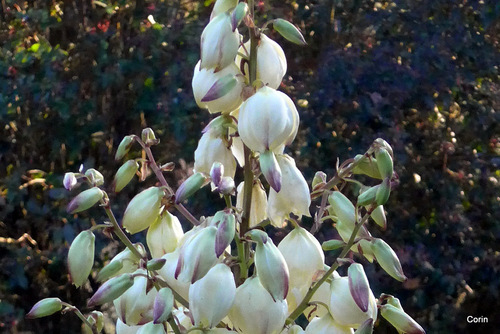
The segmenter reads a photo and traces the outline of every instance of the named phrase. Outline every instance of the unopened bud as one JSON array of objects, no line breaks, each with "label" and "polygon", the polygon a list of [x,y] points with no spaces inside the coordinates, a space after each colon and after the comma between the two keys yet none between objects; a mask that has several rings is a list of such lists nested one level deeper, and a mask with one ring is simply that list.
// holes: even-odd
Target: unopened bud
[{"label": "unopened bud", "polygon": [[41,300],[34,305],[30,311],[25,317],[31,319],[38,318],[48,316],[54,314],[62,309],[62,301],[58,298],[46,298]]},{"label": "unopened bud", "polygon": [[98,282],[102,282],[116,275],[123,267],[123,262],[121,261],[111,261],[108,265],[104,266],[99,272],[96,279]]},{"label": "unopened bud", "polygon": [[425,334],[425,330],[413,319],[406,313],[402,310],[395,307],[389,304],[381,305],[380,311],[381,315],[396,328],[399,332],[411,334]]},{"label": "unopened bud", "polygon": [[205,69],[215,68],[216,71],[220,70],[231,64],[234,60],[238,50],[240,39],[238,31],[232,27],[230,14],[225,12],[219,14],[212,19],[203,31],[201,38],[201,68],[207,68]]},{"label": "unopened bud", "polygon": [[387,225],[387,221],[383,205],[379,205],[373,210],[370,216],[375,222],[378,225],[384,230],[386,229]]},{"label": "unopened bud", "polygon": [[129,160],[123,164],[118,170],[115,176],[113,183],[115,192],[120,192],[132,179],[136,173],[140,165],[134,160]]},{"label": "unopened bud", "polygon": [[94,187],[103,185],[104,183],[104,178],[102,174],[98,171],[93,168],[89,168],[85,173],[85,175]]},{"label": "unopened bud", "polygon": [[134,234],[147,228],[157,220],[160,212],[161,201],[164,195],[165,195],[163,189],[159,187],[150,187],[135,196],[129,203],[125,211],[123,218],[122,225],[130,234]]},{"label": "unopened bud", "polygon": [[289,285],[289,272],[287,264],[282,254],[274,244],[271,238],[269,238],[265,232],[258,230],[252,230],[248,233],[257,244],[254,259],[258,277],[264,287],[270,293],[274,300],[281,300],[285,299],[288,293]]},{"label": "unopened bud", "polygon": [[382,148],[386,149],[387,151],[390,155],[392,157],[394,156],[392,147],[391,146],[388,142],[381,138],[377,138],[372,145],[375,149]]},{"label": "unopened bud", "polygon": [[67,174],[66,172],[63,181],[63,183],[64,187],[68,190],[72,190],[73,188],[77,183],[77,179],[75,175],[75,173],[69,172]]},{"label": "unopened bud", "polygon": [[92,307],[98,305],[110,302],[121,296],[124,292],[128,290],[134,283],[134,276],[131,274],[123,274],[119,276],[111,279],[104,283],[91,298],[87,303],[88,307]]},{"label": "unopened bud", "polygon": [[347,197],[338,191],[334,191],[328,198],[328,200],[334,211],[339,220],[345,224],[352,226],[355,224],[356,220],[355,211],[355,207]]},{"label": "unopened bud", "polygon": [[[138,334],[163,334],[167,333],[164,328],[163,324],[159,323],[160,324],[156,324],[152,322],[147,322],[146,324],[139,326],[137,326],[138,328],[136,332],[133,333]],[[131,328],[136,327],[134,326],[130,326]]]},{"label": "unopened bud", "polygon": [[[103,313],[99,311],[92,311],[87,318],[87,320],[91,325],[92,327],[96,329],[99,334],[103,329],[104,325]],[[91,334],[93,333],[91,329],[86,326],[84,326],[84,333],[87,334]]]},{"label": "unopened bud", "polygon": [[291,42],[295,44],[301,45],[305,45],[307,44],[302,34],[297,27],[296,27],[290,22],[283,19],[275,19],[273,22],[273,28],[281,35],[286,39]]},{"label": "unopened bud", "polygon": [[99,188],[93,187],[82,192],[74,198],[70,202],[66,208],[67,212],[71,214],[87,210],[98,202],[103,198],[104,194]]},{"label": "unopened bud", "polygon": [[367,189],[358,195],[357,204],[359,206],[366,206],[371,204],[375,202],[376,200],[376,195],[380,185],[376,185]]},{"label": "unopened bud", "polygon": [[160,270],[165,264],[166,263],[166,259],[160,258],[156,258],[148,261],[146,266],[147,270],[152,271]]},{"label": "unopened bud", "polygon": [[381,184],[380,184],[376,194],[375,200],[377,205],[384,205],[388,200],[390,196],[391,188],[390,184],[390,180],[389,178],[385,178]]},{"label": "unopened bud", "polygon": [[259,159],[261,171],[269,184],[277,193],[281,190],[281,186],[282,176],[280,167],[275,156],[274,152],[268,150],[262,153],[261,152]]},{"label": "unopened bud", "polygon": [[349,288],[352,296],[356,304],[363,312],[367,312],[369,304],[370,290],[369,283],[362,265],[358,263],[354,263],[349,266],[348,273],[348,278]]},{"label": "unopened bud", "polygon": [[94,261],[95,241],[95,237],[91,230],[87,230],[78,234],[78,235],[73,241],[68,253],[68,267],[71,280],[76,287],[79,287],[85,283],[91,271]]},{"label": "unopened bud", "polygon": [[212,182],[216,185],[214,186],[218,187],[224,174],[224,166],[222,163],[218,162],[214,162],[210,170],[210,175]]},{"label": "unopened bud", "polygon": [[210,18],[211,20],[218,15],[222,13],[227,12],[231,9],[235,8],[238,4],[238,0],[217,0],[212,10],[211,16]]},{"label": "unopened bud", "polygon": [[361,174],[366,175],[372,178],[379,179],[383,179],[378,168],[376,159],[371,156],[371,155],[367,157],[363,155],[358,155],[354,158],[357,165],[353,168],[353,174]]},{"label": "unopened bud", "polygon": [[226,176],[221,179],[221,181],[217,188],[217,190],[220,194],[225,195],[234,195],[235,185],[234,180],[231,176]]},{"label": "unopened bud", "polygon": [[394,171],[393,168],[393,161],[391,156],[388,151],[384,148],[379,149],[375,151],[375,156],[377,160],[377,165],[381,175],[383,179],[387,178],[391,179]]},{"label": "unopened bud", "polygon": [[340,334],[345,334],[352,333],[352,329],[350,327],[342,325],[336,321],[334,319],[328,312],[321,317],[312,319],[306,328],[305,334],[329,334],[333,333]]},{"label": "unopened bud", "polygon": [[142,141],[148,146],[157,145],[160,141],[160,140],[156,138],[154,131],[150,128],[146,128],[142,130],[141,137]]},{"label": "unopened bud", "polygon": [[373,333],[373,329],[374,319],[367,319],[355,332],[354,334],[371,334]]},{"label": "unopened bud", "polygon": [[206,181],[205,176],[201,173],[195,173],[183,182],[176,192],[175,199],[176,205],[182,202],[191,196],[196,192],[203,187]]},{"label": "unopened bud", "polygon": [[172,292],[170,288],[165,287],[160,289],[157,294],[154,301],[153,314],[153,323],[158,324],[165,322],[171,314],[173,308],[174,302],[174,297]]},{"label": "unopened bud", "polygon": [[383,240],[379,238],[374,238],[371,243],[373,253],[377,261],[380,265],[389,275],[397,280],[403,282],[408,278],[404,274],[401,264],[396,254],[392,248]]},{"label": "unopened bud", "polygon": [[179,220],[176,216],[165,210],[157,220],[149,227],[146,238],[149,249],[154,258],[158,258],[167,253],[173,252],[177,247],[180,240],[184,234],[182,227]]},{"label": "unopened bud", "polygon": [[345,242],[341,240],[331,239],[333,240],[330,240],[323,242],[322,247],[322,249],[326,251],[333,250],[341,248],[345,246]]},{"label": "unopened bud", "polygon": [[327,175],[323,172],[321,171],[317,171],[312,181],[312,188],[314,192],[315,188],[322,184],[325,184],[326,182]]},{"label": "unopened bud", "polygon": [[244,2],[240,2],[236,7],[232,13],[231,16],[231,25],[232,23],[233,30],[236,29],[246,15],[248,11],[248,5]]},{"label": "unopened bud", "polygon": [[135,136],[131,135],[128,135],[123,138],[119,145],[115,155],[115,160],[119,160],[123,158],[129,151],[134,141]]},{"label": "unopened bud", "polygon": [[218,211],[212,220],[216,220],[217,230],[215,242],[215,248],[216,256],[219,257],[230,244],[233,240],[236,228],[236,220],[234,214],[223,211]]}]

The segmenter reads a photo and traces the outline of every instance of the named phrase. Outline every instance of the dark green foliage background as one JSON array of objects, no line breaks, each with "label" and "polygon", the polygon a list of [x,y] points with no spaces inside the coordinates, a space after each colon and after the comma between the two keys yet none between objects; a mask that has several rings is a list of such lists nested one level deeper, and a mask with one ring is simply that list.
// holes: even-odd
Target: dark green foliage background
[{"label": "dark green foliage background", "polygon": [[[383,2],[365,0],[345,1],[287,1],[260,2],[257,10],[259,23],[279,16],[290,20],[302,28],[309,46],[294,46],[271,32],[287,54],[289,69],[281,89],[298,102],[302,121],[299,136],[290,151],[309,181],[318,169],[332,176],[337,158],[342,161],[364,151],[375,138],[381,137],[393,144],[400,183],[387,206],[389,226],[385,233],[372,228],[374,235],[384,237],[397,251],[409,280],[403,285],[391,279],[376,265],[366,266],[375,295],[386,292],[400,297],[406,310],[430,333],[465,333],[497,329],[500,324],[499,304],[500,272],[500,78],[500,4],[495,1],[406,0]],[[82,308],[93,291],[73,288],[68,281],[65,260],[69,243],[80,231],[105,218],[98,207],[77,216],[68,216],[63,208],[72,195],[61,186],[64,171],[95,167],[110,181],[119,164],[113,160],[114,150],[124,134],[137,133],[145,126],[153,127],[162,142],[154,151],[160,162],[175,161],[179,169],[170,179],[172,185],[189,170],[179,160],[191,162],[201,130],[211,117],[195,105],[190,86],[192,71],[199,57],[199,36],[210,15],[211,1],[52,1],[0,1],[0,237],[17,239],[27,232],[38,244],[2,239],[0,246],[0,330],[8,332],[78,333],[81,323],[73,314],[26,321],[24,315],[37,300],[54,295]],[[187,205],[198,215],[209,215],[223,204],[205,191]],[[153,181],[135,182],[122,194],[112,198],[118,217],[135,191],[151,185]],[[116,252],[116,244],[98,234],[96,267]],[[489,317],[489,324],[467,324],[467,315]],[[376,330],[379,334],[392,331],[382,319]],[[319,233],[320,239],[335,236],[326,225]],[[153,15],[156,24],[149,23],[146,16]],[[92,290],[99,286],[91,279]]]}]

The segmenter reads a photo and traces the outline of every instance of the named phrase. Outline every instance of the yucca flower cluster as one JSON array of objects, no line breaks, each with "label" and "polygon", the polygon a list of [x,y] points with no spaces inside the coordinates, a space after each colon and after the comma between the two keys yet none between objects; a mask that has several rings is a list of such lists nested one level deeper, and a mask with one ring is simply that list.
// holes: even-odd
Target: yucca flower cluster
[{"label": "yucca flower cluster", "polygon": [[[144,168],[151,168],[159,183],[142,191],[131,200],[124,212],[120,225],[112,212],[108,195],[103,189],[104,177],[95,169],[66,174],[63,185],[70,190],[82,183],[90,185],[68,204],[67,211],[74,215],[99,203],[106,211],[110,222],[93,226],[76,237],[68,252],[68,265],[71,281],[78,287],[85,286],[94,264],[95,232],[102,228],[115,234],[126,247],[94,276],[102,284],[87,303],[89,308],[112,302],[117,314],[116,333],[239,333],[244,334],[315,333],[372,333],[379,313],[401,333],[424,333],[423,329],[404,311],[397,298],[383,293],[378,299],[374,296],[362,265],[347,257],[350,252],[371,262],[375,260],[389,275],[400,281],[406,279],[397,255],[385,241],[371,236],[367,226],[370,219],[384,229],[387,223],[384,208],[395,180],[392,147],[382,139],[376,139],[367,152],[338,166],[336,175],[329,179],[323,171],[315,174],[311,189],[292,158],[284,149],[294,141],[299,127],[299,113],[292,99],[278,89],[287,70],[286,57],[280,45],[271,39],[270,26],[286,39],[298,44],[306,44],[295,25],[281,19],[270,21],[261,29],[256,27],[252,1],[218,0],[201,37],[201,58],[194,70],[192,84],[195,100],[199,106],[215,116],[204,130],[194,155],[194,173],[175,191],[168,185],[162,173],[173,170],[173,164],[157,165],[150,148],[160,142],[150,128],[144,129],[141,137],[133,135],[124,138],[116,153],[116,160],[124,159],[135,142],[146,152],[147,163],[140,159],[127,160],[118,170],[112,183],[113,191],[119,192]],[[103,314],[97,310],[85,316],[74,306],[55,298],[47,298],[36,304],[27,316],[33,318],[46,316],[64,309],[74,311],[83,320],[86,332],[99,333],[103,327]],[[182,204],[207,184],[217,196],[224,199],[226,205],[209,217],[196,218]],[[311,198],[322,200],[314,219],[313,231],[317,231],[327,221],[332,222],[340,237],[320,243],[313,234],[301,226],[302,217],[311,217]],[[358,173],[379,181],[373,186],[361,186],[354,202],[338,190]],[[277,246],[265,230],[269,224],[277,228],[291,226],[291,230]],[[146,231],[146,248],[142,243],[132,244],[124,231],[134,234]],[[325,264],[325,251],[343,249],[330,266]],[[296,325],[295,321],[303,313],[309,322],[305,328]],[[236,186],[237,167],[243,168],[244,179]],[[183,228],[178,215],[187,219],[192,225],[190,229]],[[340,265],[348,267],[344,277],[336,270]],[[238,29],[248,30],[249,38],[246,42]]]}]

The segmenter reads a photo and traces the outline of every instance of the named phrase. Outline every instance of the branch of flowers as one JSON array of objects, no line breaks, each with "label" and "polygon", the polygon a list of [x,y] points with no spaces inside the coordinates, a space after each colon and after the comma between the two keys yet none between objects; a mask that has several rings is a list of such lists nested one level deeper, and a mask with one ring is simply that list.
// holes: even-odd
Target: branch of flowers
[{"label": "branch of flowers", "polygon": [[290,315],[286,321],[286,324],[290,324],[294,322],[297,317],[308,307],[309,302],[314,294],[319,288],[333,273],[339,266],[338,259],[345,257],[350,250],[355,241],[357,235],[360,229],[368,219],[370,217],[370,213],[366,213],[361,220],[355,227],[348,242],[341,252],[336,258],[334,262],[330,268],[316,284],[311,288],[309,290],[305,297],[297,307]]},{"label": "branch of flowers", "polygon": [[93,334],[98,334],[98,332],[96,328],[90,324],[90,323],[81,312],[79,309],[72,305],[65,302],[62,302],[62,306],[63,304],[66,308],[67,306],[67,310],[75,313],[86,326],[90,328]]},{"label": "branch of flowers", "polygon": [[[144,143],[140,138],[136,136],[135,139],[142,147],[146,153],[149,161],[149,165],[162,185],[165,187],[171,198],[175,193],[166,180],[162,172],[158,166],[152,153],[151,148]],[[200,223],[183,205],[179,203],[180,204],[175,204],[175,208],[190,222],[195,226],[199,225]]]}]

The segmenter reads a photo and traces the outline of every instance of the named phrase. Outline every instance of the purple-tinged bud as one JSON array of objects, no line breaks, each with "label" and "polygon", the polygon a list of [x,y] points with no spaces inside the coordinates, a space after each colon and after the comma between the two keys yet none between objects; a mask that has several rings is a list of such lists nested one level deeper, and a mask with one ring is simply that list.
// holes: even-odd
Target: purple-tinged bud
[{"label": "purple-tinged bud", "polygon": [[406,313],[401,309],[389,304],[385,304],[380,307],[380,312],[382,316],[389,322],[400,332],[410,334],[425,334],[425,330],[413,319]]},{"label": "purple-tinged bud", "polygon": [[210,269],[206,275],[191,285],[189,289],[189,302],[190,309],[193,315],[195,326],[198,326],[211,328],[216,326],[228,313],[234,301],[236,292],[236,287],[233,274],[227,265],[220,263]]},{"label": "purple-tinged bud", "polygon": [[175,278],[185,282],[189,282],[193,283],[204,276],[217,262],[217,257],[215,251],[215,243],[217,228],[213,226],[210,226],[205,228],[201,228],[190,238],[182,245],[175,273]]},{"label": "purple-tinged bud", "polygon": [[333,279],[330,285],[330,289],[331,293],[329,306],[331,315],[336,321],[342,325],[355,328],[360,327],[362,323],[368,319],[375,319],[377,315],[377,305],[376,300],[371,290],[369,290],[369,301],[367,310],[363,312],[357,304],[352,295],[348,277],[338,277]]},{"label": "purple-tinged bud", "polygon": [[146,267],[147,270],[152,271],[160,270],[165,265],[166,261],[165,259],[161,258],[155,258],[148,261]]},{"label": "purple-tinged bud", "polygon": [[355,332],[354,334],[372,334],[373,332],[374,319],[367,319]]},{"label": "purple-tinged bud", "polygon": [[165,194],[163,189],[159,187],[150,187],[135,196],[129,203],[125,211],[122,222],[122,226],[126,229],[128,233],[133,234],[137,233],[147,228],[158,219],[160,212],[161,201]]},{"label": "purple-tinged bud", "polygon": [[94,263],[95,241],[95,237],[91,230],[85,230],[78,234],[78,235],[73,241],[68,253],[68,266],[70,278],[73,284],[77,287],[82,286],[86,281],[92,269]]},{"label": "purple-tinged bud", "polygon": [[223,211],[219,211],[213,216],[212,222],[217,226],[217,230],[215,242],[215,249],[216,257],[219,257],[230,244],[234,238],[235,233],[236,229],[236,220],[234,214]]},{"label": "purple-tinged bud", "polygon": [[165,287],[160,289],[157,294],[154,301],[153,314],[153,324],[159,324],[165,322],[171,314],[174,304],[174,297],[171,289]]},{"label": "purple-tinged bud", "polygon": [[204,186],[207,179],[203,174],[198,172],[199,173],[195,173],[185,180],[177,190],[175,196],[175,201],[177,205],[182,202],[191,196]]},{"label": "purple-tinged bud", "polygon": [[158,258],[167,253],[173,252],[177,247],[180,240],[184,234],[181,224],[178,218],[165,210],[161,215],[148,229],[146,238],[148,247],[153,258]]},{"label": "purple-tinged bud", "polygon": [[140,165],[134,160],[129,160],[123,164],[118,170],[115,176],[113,183],[115,192],[120,192],[132,179],[138,170]]},{"label": "purple-tinged bud", "polygon": [[[259,180],[255,180],[253,184],[252,190],[251,203],[251,207],[249,217],[249,226],[251,229],[267,218],[267,196],[265,191],[262,185]],[[241,210],[243,209],[243,199],[244,195],[243,191],[244,187],[244,182],[241,182],[237,188],[237,192],[236,207]]]},{"label": "purple-tinged bud", "polygon": [[377,190],[376,196],[375,200],[377,205],[384,205],[388,200],[390,195],[391,189],[390,180],[389,178],[385,178]]},{"label": "purple-tinged bud", "polygon": [[277,160],[282,173],[282,181],[280,193],[278,193],[272,189],[269,191],[268,206],[267,212],[272,224],[277,227],[282,227],[285,221],[289,216],[290,212],[300,217],[303,215],[310,216],[309,208],[311,201],[308,184],[300,171],[296,166],[294,161],[289,155],[278,155]]},{"label": "purple-tinged bud", "polygon": [[228,176],[224,176],[218,186],[217,189],[218,192],[223,195],[234,195],[235,189],[235,185],[234,180],[233,178]]},{"label": "purple-tinged bud", "polygon": [[260,166],[262,172],[267,181],[272,188],[278,193],[281,189],[282,176],[280,167],[275,156],[274,152],[268,150],[262,153],[261,153],[259,158]]},{"label": "purple-tinged bud", "polygon": [[383,179],[387,178],[391,179],[394,171],[393,168],[393,161],[391,156],[388,151],[384,148],[379,148],[381,149],[375,150],[375,157],[377,160],[377,165],[381,175]]},{"label": "purple-tinged bud", "polygon": [[200,67],[203,69],[215,68],[216,72],[223,69],[233,63],[237,53],[240,41],[240,36],[236,28],[233,30],[230,14],[224,12],[219,14],[212,19],[202,32],[201,39],[201,63]]},{"label": "purple-tinged bud", "polygon": [[73,188],[77,183],[77,179],[75,175],[75,173],[70,172],[66,172],[64,176],[63,183],[64,187],[68,190],[72,190]]},{"label": "purple-tinged bud", "polygon": [[62,306],[62,301],[58,298],[45,298],[36,303],[25,317],[29,319],[33,319],[48,316],[53,314],[61,310],[63,305]]},{"label": "purple-tinged bud", "polygon": [[210,170],[210,175],[212,182],[216,185],[214,186],[218,187],[224,174],[224,166],[222,163],[218,162],[214,162]]},{"label": "purple-tinged bud", "polygon": [[89,168],[85,173],[85,175],[93,186],[95,187],[100,186],[104,184],[104,178],[102,174],[98,171],[93,168]]},{"label": "purple-tinged bud", "polygon": [[[247,14],[249,9],[247,4],[243,2],[240,2],[236,7],[231,14],[231,22],[233,30],[235,30],[236,29]],[[232,1],[234,0],[230,0],[228,1]]]},{"label": "purple-tinged bud", "polygon": [[[153,307],[155,298],[157,294],[157,290],[155,288],[148,290],[148,278],[144,276],[135,276],[134,279],[133,285],[117,298],[113,302],[119,318],[125,323],[129,325],[134,325],[143,324],[150,321],[153,321]],[[146,270],[140,269],[134,274],[139,274],[146,275]]]},{"label": "purple-tinged bud", "polygon": [[354,333],[353,329],[347,326],[342,325],[334,320],[330,314],[327,313],[319,318],[317,317],[311,320],[305,330],[305,334],[333,334],[331,333],[340,334],[350,334]]},{"label": "purple-tinged bud", "polygon": [[134,276],[131,274],[123,274],[109,280],[102,285],[90,299],[87,304],[88,307],[92,307],[110,302],[118,298],[131,287],[134,283]]},{"label": "purple-tinged bud", "polygon": [[123,158],[129,151],[135,139],[136,138],[132,135],[128,135],[123,138],[119,145],[115,155],[115,160],[119,160]]},{"label": "purple-tinged bud", "polygon": [[229,313],[229,317],[235,328],[241,333],[279,333],[283,327],[288,313],[288,309],[286,300],[274,300],[268,292],[262,285],[258,277],[253,277],[248,279],[241,285],[237,288],[234,302]]},{"label": "purple-tinged bud", "polygon": [[84,211],[88,209],[94,205],[98,202],[103,198],[104,194],[99,188],[93,187],[82,192],[70,201],[66,209],[68,213],[72,214]]},{"label": "purple-tinged bud", "polygon": [[401,264],[396,254],[392,248],[383,240],[379,238],[374,238],[371,242],[372,250],[375,257],[377,261],[384,270],[392,277],[397,280],[403,282],[408,278],[404,274]]},{"label": "purple-tinged bud", "polygon": [[160,140],[156,138],[154,131],[150,128],[146,128],[142,130],[141,136],[141,140],[148,146],[157,145],[160,141]]},{"label": "purple-tinged bud", "polygon": [[265,232],[258,230],[252,230],[248,233],[257,244],[254,257],[255,265],[259,279],[266,290],[268,290],[274,300],[284,300],[288,294],[289,284],[289,271],[285,259],[279,250],[274,244],[271,238],[269,238]]},{"label": "purple-tinged bud", "polygon": [[360,308],[363,313],[368,311],[370,291],[369,283],[362,265],[358,263],[354,263],[349,266],[348,273],[348,278],[349,288],[354,301],[355,301],[356,305]]},{"label": "purple-tinged bud", "polygon": [[373,210],[370,216],[375,222],[378,226],[380,226],[384,231],[387,227],[387,221],[383,205],[379,205]]},{"label": "purple-tinged bud", "polygon": [[345,195],[338,191],[334,191],[328,198],[328,200],[335,214],[341,222],[350,226],[354,227],[357,220],[356,218],[354,205],[351,202]]},{"label": "purple-tinged bud", "polygon": [[272,21],[274,30],[275,30],[286,39],[291,42],[295,44],[301,45],[305,45],[307,44],[302,34],[298,28],[290,22],[283,19],[276,19]]},{"label": "purple-tinged bud", "polygon": [[366,175],[372,178],[379,179],[383,179],[378,168],[376,159],[371,156],[367,157],[363,155],[358,155],[354,158],[357,163],[353,170],[352,169],[353,174],[359,174]]},{"label": "purple-tinged bud", "polygon": [[171,253],[166,254],[161,258],[166,260],[166,262],[162,269],[158,271],[159,276],[175,291],[183,298],[188,301],[189,293],[189,289],[190,283],[178,280],[175,277],[175,273],[179,257],[179,251],[177,250]]}]

